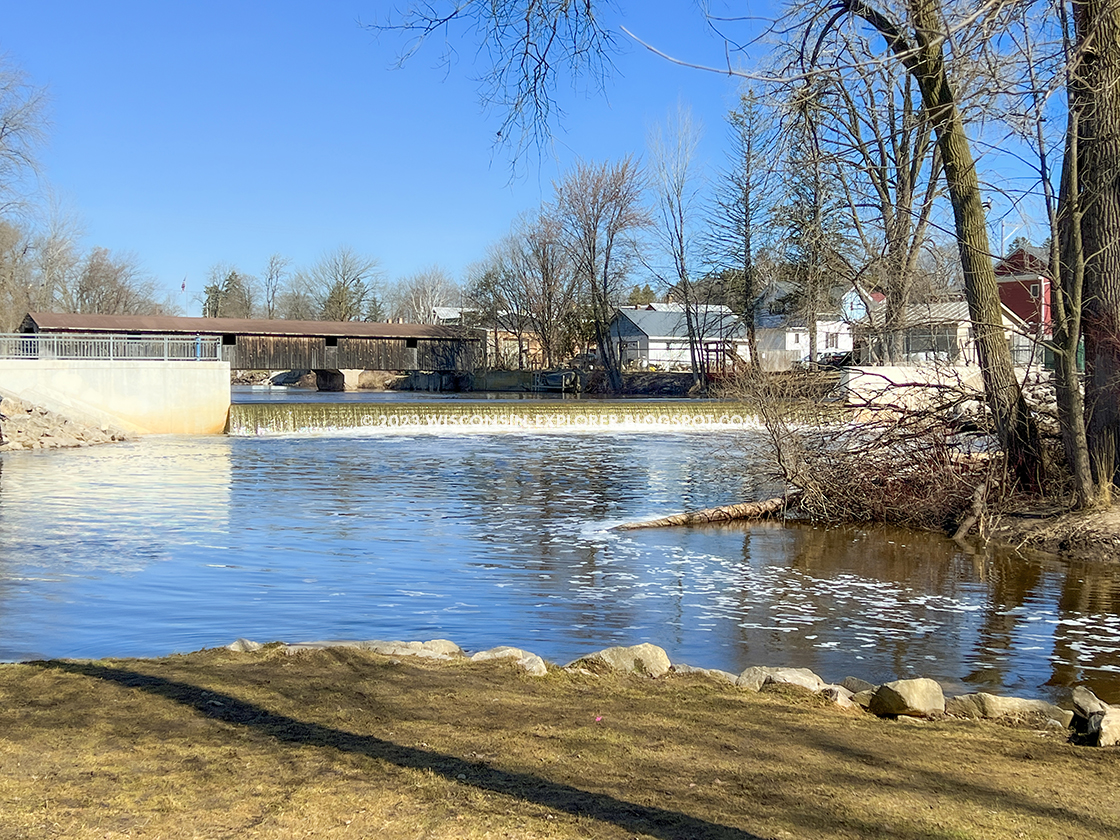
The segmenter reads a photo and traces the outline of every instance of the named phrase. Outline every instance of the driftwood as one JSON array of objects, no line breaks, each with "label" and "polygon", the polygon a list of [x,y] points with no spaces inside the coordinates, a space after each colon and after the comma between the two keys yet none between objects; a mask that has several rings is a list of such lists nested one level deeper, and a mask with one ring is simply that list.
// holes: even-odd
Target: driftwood
[{"label": "driftwood", "polygon": [[736,504],[676,514],[649,521],[628,523],[617,526],[611,530],[632,530],[649,528],[701,524],[739,520],[762,519],[771,517],[783,512],[797,502],[802,494],[800,490],[763,501]]}]

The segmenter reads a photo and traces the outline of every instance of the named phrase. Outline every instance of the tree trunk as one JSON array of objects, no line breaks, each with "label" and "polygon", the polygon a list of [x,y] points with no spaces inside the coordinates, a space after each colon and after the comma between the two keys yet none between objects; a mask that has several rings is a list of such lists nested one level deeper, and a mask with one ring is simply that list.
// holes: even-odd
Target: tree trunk
[{"label": "tree trunk", "polygon": [[1077,81],[1071,72],[1067,85],[1070,106],[1068,111],[1065,149],[1056,217],[1052,226],[1057,228],[1057,242],[1051,242],[1051,263],[1054,267],[1051,293],[1055,355],[1055,388],[1059,423],[1066,460],[1073,483],[1074,508],[1081,509],[1094,505],[1098,499],[1098,488],[1094,481],[1089,453],[1084,398],[1077,363],[1078,348],[1081,336],[1081,316],[1085,271],[1085,254],[1082,234],[1081,185],[1079,165],[1079,128],[1081,95],[1076,92]]},{"label": "tree trunk", "polygon": [[1082,189],[1080,203],[1082,214],[1080,227],[1085,258],[1082,324],[1085,339],[1086,365],[1085,399],[1088,448],[1095,481],[1104,488],[1116,482],[1120,435],[1120,88],[1120,3],[1115,0],[1079,0],[1072,4],[1076,45],[1070,94],[1071,108],[1079,114],[1077,162]]},{"label": "tree trunk", "polygon": [[648,528],[703,524],[740,520],[761,519],[779,515],[795,505],[802,495],[799,490],[785,495],[762,501],[736,504],[676,514],[649,521],[629,523],[617,526],[612,530],[634,530]]},{"label": "tree trunk", "polygon": [[1029,490],[1040,489],[1044,470],[1043,453],[1038,429],[1016,380],[1007,337],[1003,327],[998,285],[994,272],[979,184],[971,149],[944,64],[942,27],[944,20],[937,0],[908,0],[913,41],[881,13],[859,0],[846,0],[844,8],[867,21],[879,31],[918,84],[936,134],[953,211],[965,283],[966,296],[988,404],[1012,474],[1020,485]]}]

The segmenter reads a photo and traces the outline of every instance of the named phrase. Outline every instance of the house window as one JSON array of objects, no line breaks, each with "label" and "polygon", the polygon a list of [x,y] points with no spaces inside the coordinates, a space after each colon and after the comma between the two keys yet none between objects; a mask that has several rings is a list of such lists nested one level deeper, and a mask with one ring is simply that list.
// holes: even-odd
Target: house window
[{"label": "house window", "polygon": [[1040,288],[1039,284],[1032,284],[1030,287],[1030,296],[1034,299],[1039,298]]},{"label": "house window", "polygon": [[338,337],[325,337],[325,347],[338,347]]},{"label": "house window", "polygon": [[406,338],[406,349],[414,349],[418,347],[418,339],[414,338]]},{"label": "house window", "polygon": [[793,336],[793,344],[795,345],[799,345],[800,343],[800,334],[798,333],[794,333]]},{"label": "house window", "polygon": [[838,341],[839,335],[835,333],[826,333],[826,349],[834,349],[838,348]]}]

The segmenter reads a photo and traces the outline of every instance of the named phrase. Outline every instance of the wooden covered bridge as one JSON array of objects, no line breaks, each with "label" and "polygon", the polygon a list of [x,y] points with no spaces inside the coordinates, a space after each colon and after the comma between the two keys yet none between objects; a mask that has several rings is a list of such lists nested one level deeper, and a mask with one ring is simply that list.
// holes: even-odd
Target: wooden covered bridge
[{"label": "wooden covered bridge", "polygon": [[474,370],[484,354],[484,334],[462,327],[383,323],[142,316],[89,315],[51,313],[29,313],[20,328],[23,333],[127,336],[140,340],[160,336],[219,337],[222,358],[234,370],[303,370],[326,371],[363,370],[453,372]]}]

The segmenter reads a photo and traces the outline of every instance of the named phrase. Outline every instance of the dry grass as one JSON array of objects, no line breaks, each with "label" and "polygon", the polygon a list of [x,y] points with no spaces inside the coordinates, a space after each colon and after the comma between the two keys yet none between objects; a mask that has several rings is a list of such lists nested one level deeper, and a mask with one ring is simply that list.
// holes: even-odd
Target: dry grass
[{"label": "dry grass", "polygon": [[1120,835],[1120,751],[1071,747],[1060,733],[963,722],[887,722],[823,705],[819,699],[790,692],[754,694],[689,675],[654,680],[557,672],[535,680],[502,663],[426,663],[340,649],[286,655],[274,648],[251,654],[211,651],[162,659],[0,665],[0,837],[7,838],[444,838],[1013,838],[1114,838]]}]

